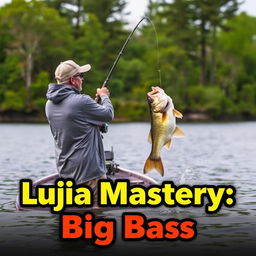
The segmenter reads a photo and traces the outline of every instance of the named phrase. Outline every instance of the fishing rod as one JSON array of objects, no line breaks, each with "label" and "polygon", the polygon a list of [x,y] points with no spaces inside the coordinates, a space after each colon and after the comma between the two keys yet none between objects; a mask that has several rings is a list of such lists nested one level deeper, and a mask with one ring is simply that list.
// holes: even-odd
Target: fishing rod
[{"label": "fishing rod", "polygon": [[[145,16],[136,24],[136,25],[129,35],[122,47],[112,66],[102,86],[102,88],[104,87],[108,87],[108,83],[112,74],[115,69],[117,64],[125,49],[131,38],[138,27],[143,20],[147,20],[150,22],[154,29],[156,37],[157,47],[157,51],[158,49],[158,41],[155,27],[153,23],[149,17]],[[158,68],[159,76],[160,86],[161,84],[161,78],[159,66],[159,57],[158,59]],[[95,101],[99,103],[100,102],[100,98],[98,95]]]},{"label": "fishing rod", "polygon": [[[134,33],[140,24],[143,20],[147,20],[150,22],[154,29],[156,38],[157,49],[158,51],[158,40],[155,26],[154,25],[150,18],[146,16],[144,16],[136,25],[129,35],[122,47],[111,68],[101,88],[108,87],[108,83],[114,70],[115,70],[116,66],[126,47]],[[108,130],[108,124],[104,124],[106,125],[101,126],[100,130],[102,133],[106,133]],[[157,67],[158,68],[160,87],[161,85],[161,75],[159,65],[159,57],[157,54],[157,62],[158,60]],[[100,98],[98,95],[95,100],[96,100],[97,103],[100,103]]]},{"label": "fishing rod", "polygon": [[136,25],[129,35],[122,47],[120,52],[119,53],[112,66],[102,86],[102,88],[105,87],[107,87],[108,81],[109,81],[112,74],[122,54],[131,38],[138,27],[142,21],[146,19],[151,22],[152,21],[148,18],[150,17],[144,16]]}]

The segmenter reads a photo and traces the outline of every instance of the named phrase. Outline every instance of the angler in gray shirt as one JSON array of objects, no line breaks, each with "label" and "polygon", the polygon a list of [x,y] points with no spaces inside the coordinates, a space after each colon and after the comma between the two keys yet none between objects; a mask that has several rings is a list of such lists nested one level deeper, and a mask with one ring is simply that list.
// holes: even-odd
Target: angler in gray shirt
[{"label": "angler in gray shirt", "polygon": [[105,177],[106,171],[103,144],[100,132],[100,126],[112,120],[114,114],[113,107],[109,98],[109,92],[107,88],[97,89],[97,94],[101,99],[102,105],[98,104],[92,98],[87,95],[81,94],[83,79],[83,73],[89,71],[91,67],[89,64],[80,66],[73,61],[69,60],[59,64],[55,72],[55,77],[58,84],[50,84],[47,92],[46,115],[55,141],[55,145],[57,168],[62,178],[71,178],[75,180],[76,184],[87,183],[93,186],[94,191],[96,185],[94,181]]}]

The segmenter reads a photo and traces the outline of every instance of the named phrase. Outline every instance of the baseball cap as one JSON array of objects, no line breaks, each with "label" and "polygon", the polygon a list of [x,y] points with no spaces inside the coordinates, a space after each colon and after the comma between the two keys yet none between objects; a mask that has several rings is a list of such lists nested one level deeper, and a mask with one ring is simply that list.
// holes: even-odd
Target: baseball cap
[{"label": "baseball cap", "polygon": [[89,64],[85,64],[87,65],[80,66],[72,60],[66,60],[68,61],[61,62],[57,67],[55,71],[55,79],[56,79],[58,83],[62,83],[68,81],[68,79],[75,75],[79,73],[83,73],[88,71],[91,69],[91,65]]}]

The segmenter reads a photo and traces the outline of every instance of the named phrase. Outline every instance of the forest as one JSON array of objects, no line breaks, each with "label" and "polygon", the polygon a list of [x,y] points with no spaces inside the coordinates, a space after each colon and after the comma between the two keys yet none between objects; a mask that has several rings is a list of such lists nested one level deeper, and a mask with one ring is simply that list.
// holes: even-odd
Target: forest
[{"label": "forest", "polygon": [[[145,15],[155,24],[144,20],[129,42],[108,84],[115,111],[115,121],[137,121],[148,120],[148,107],[146,94],[155,85],[161,86],[172,98],[176,108],[184,114],[185,120],[256,120],[256,18],[243,13],[238,12],[241,1],[235,0],[149,0]],[[128,1],[124,0],[40,0],[11,0],[13,1],[0,7],[0,121],[45,121],[44,107],[46,102],[45,96],[49,83],[55,83],[54,70],[61,61],[72,59],[81,65],[90,63],[92,67],[91,71],[85,74],[83,93],[88,94],[94,98],[96,89],[102,85],[123,44],[133,28],[128,22],[128,14],[125,8]]]}]

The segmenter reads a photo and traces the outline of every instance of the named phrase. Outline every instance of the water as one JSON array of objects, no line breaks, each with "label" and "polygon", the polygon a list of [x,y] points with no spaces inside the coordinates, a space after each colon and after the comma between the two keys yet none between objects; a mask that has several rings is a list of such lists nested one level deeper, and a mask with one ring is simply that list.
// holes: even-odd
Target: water
[{"label": "water", "polygon": [[[48,125],[20,124],[0,124],[0,133],[0,246],[1,252],[9,252],[9,255],[20,253],[50,255],[104,255],[144,253],[148,255],[160,254],[160,255],[204,253],[211,254],[226,253],[238,254],[254,251],[256,247],[256,128],[256,122],[248,122],[246,123],[190,124],[180,125],[187,137],[174,140],[170,151],[163,149],[162,156],[165,172],[164,178],[154,172],[149,175],[159,181],[171,180],[177,185],[181,184],[196,185],[204,184],[221,185],[233,185],[237,188],[236,206],[229,208],[224,207],[216,214],[206,214],[203,208],[181,208],[177,207],[173,208],[162,207],[127,210],[144,213],[147,218],[159,218],[163,220],[170,218],[191,218],[197,221],[197,238],[190,242],[176,241],[151,241],[143,240],[135,242],[126,242],[121,239],[121,215],[124,210],[100,211],[95,215],[100,218],[116,218],[118,229],[117,238],[114,244],[106,249],[93,246],[88,241],[60,241],[59,236],[59,216],[41,211],[33,211],[19,212],[15,210],[15,199],[18,192],[18,183],[21,178],[30,178],[35,180],[55,172],[54,146]],[[114,146],[116,162],[125,168],[142,173],[144,162],[150,152],[150,146],[147,141],[149,123],[130,123],[128,124],[111,124],[108,134],[104,135],[105,150]]]}]

